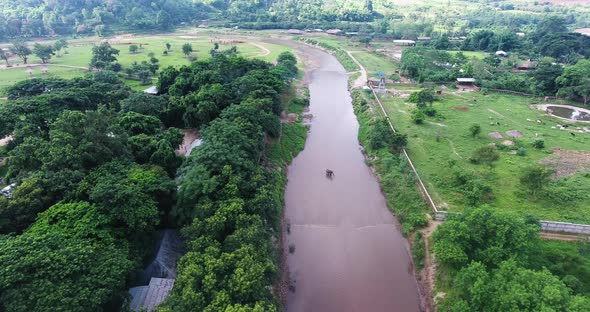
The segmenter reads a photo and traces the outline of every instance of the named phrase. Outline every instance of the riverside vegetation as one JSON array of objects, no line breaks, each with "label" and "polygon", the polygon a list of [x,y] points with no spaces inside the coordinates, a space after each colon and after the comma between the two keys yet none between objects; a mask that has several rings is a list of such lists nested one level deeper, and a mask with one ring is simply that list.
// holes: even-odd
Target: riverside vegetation
[{"label": "riverside vegetation", "polygon": [[[282,110],[281,96],[297,73],[296,58],[290,53],[281,54],[275,66],[260,60],[249,60],[238,56],[235,50],[212,50],[212,58],[177,69],[164,69],[159,80],[159,87],[164,95],[157,97],[135,93],[123,85],[113,72],[99,71],[85,78],[38,80],[28,80],[9,90],[12,99],[1,106],[1,135],[12,134],[13,138],[7,148],[7,177],[18,184],[12,199],[0,198],[0,264],[0,297],[4,311],[49,311],[58,308],[69,311],[116,310],[126,299],[126,287],[145,256],[157,228],[164,226],[182,227],[188,251],[180,262],[176,288],[160,310],[274,309],[279,304],[270,290],[277,273],[276,247],[271,243],[271,237],[278,235],[284,178],[280,172],[262,165],[267,153],[266,137],[279,137],[281,126],[278,115]],[[204,143],[185,160],[173,151],[182,141],[181,131],[173,127],[200,127]],[[300,143],[293,143],[291,152],[296,154]],[[289,141],[304,140],[300,134]],[[196,286],[209,280],[208,287]],[[173,179],[178,176],[178,192]]]}]

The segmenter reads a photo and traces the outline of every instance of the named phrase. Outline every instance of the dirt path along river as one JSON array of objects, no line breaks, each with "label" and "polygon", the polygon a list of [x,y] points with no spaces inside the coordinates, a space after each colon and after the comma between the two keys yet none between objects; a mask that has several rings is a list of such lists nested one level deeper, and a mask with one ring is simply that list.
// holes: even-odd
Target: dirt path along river
[{"label": "dirt path along river", "polygon": [[[310,76],[311,113],[313,118],[305,149],[289,167],[285,214],[289,229],[284,238],[292,289],[287,296],[286,311],[293,312],[307,311],[338,312],[420,311],[420,301],[406,242],[400,232],[397,222],[388,209],[376,178],[366,164],[357,139],[358,124],[352,108],[350,95],[347,89],[347,76],[344,69],[332,55],[310,48],[304,52],[314,59],[318,68]],[[330,180],[325,177],[325,169],[334,170],[334,178]]]}]

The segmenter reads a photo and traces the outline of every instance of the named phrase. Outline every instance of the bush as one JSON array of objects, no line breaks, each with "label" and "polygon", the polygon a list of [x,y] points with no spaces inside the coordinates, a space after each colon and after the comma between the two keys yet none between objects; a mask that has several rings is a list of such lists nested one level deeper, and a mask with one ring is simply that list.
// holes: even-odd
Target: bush
[{"label": "bush", "polygon": [[543,191],[543,190],[551,180],[552,170],[546,167],[540,165],[537,165],[526,168],[523,172],[520,179],[521,184],[527,189],[530,195],[536,198],[539,193]]},{"label": "bush", "polygon": [[469,131],[472,137],[478,137],[481,132],[481,126],[478,124],[474,124],[470,126]]},{"label": "bush", "polygon": [[396,132],[392,132],[386,119],[385,118],[381,118],[374,121],[371,125],[370,130],[368,134],[370,145],[372,149],[378,149],[382,148],[387,147],[396,151],[399,151],[404,148],[407,144],[407,135]]},{"label": "bush", "polygon": [[400,82],[401,81],[401,77],[400,79],[399,75],[395,74],[393,74],[389,76],[389,80],[390,79],[396,82]]},{"label": "bush", "polygon": [[473,163],[478,164],[486,164],[491,166],[494,162],[498,160],[500,156],[496,150],[495,146],[490,145],[486,145],[474,151],[472,155],[469,160]]},{"label": "bush", "polygon": [[493,191],[490,185],[482,178],[472,173],[470,173],[458,167],[454,167],[453,185],[464,197],[465,203],[471,206],[478,206],[484,201],[494,198]]},{"label": "bush", "polygon": [[526,156],[527,151],[526,148],[522,147],[519,147],[516,152],[516,155],[521,156]]},{"label": "bush", "polygon": [[417,232],[414,238],[411,251],[412,251],[412,255],[414,263],[417,269],[418,270],[422,270],[424,267],[425,249],[425,245],[424,238],[422,232]]},{"label": "bush", "polygon": [[423,123],[425,118],[425,114],[422,112],[423,111],[418,109],[413,111],[411,117],[414,123],[417,124],[421,124]]},{"label": "bush", "polygon": [[533,147],[539,149],[543,149],[545,147],[545,143],[544,140],[540,139],[536,139],[538,140],[535,140],[532,144]]},{"label": "bush", "polygon": [[435,117],[437,114],[437,110],[432,107],[427,107],[422,110],[425,115],[431,117]]}]

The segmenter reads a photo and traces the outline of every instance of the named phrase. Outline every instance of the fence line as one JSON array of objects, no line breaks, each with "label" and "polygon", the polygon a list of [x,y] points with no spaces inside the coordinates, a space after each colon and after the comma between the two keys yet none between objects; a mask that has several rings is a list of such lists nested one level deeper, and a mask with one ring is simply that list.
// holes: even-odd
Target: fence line
[{"label": "fence line", "polygon": [[[419,187],[421,192],[425,198],[435,214],[435,218],[438,222],[444,220],[444,215],[446,215],[446,212],[441,213],[438,209],[434,201],[430,195],[419,175],[412,161],[407,153],[405,148],[403,148],[402,152],[414,174],[418,182]],[[391,121],[374,89],[372,87],[370,88],[382,111],[392,131],[395,133],[396,131]],[[442,217],[442,219],[438,219]]]},{"label": "fence line", "polygon": [[[578,224],[563,222],[539,220],[542,232],[554,232],[572,234],[579,234],[590,235],[590,225],[584,224]],[[431,207],[437,221],[445,221],[448,211],[439,210],[420,177],[412,161],[404,148],[402,150],[403,154],[417,179],[420,190],[427,202]],[[392,131],[395,133],[396,131],[386,111],[375,90],[371,86],[370,88]]]}]

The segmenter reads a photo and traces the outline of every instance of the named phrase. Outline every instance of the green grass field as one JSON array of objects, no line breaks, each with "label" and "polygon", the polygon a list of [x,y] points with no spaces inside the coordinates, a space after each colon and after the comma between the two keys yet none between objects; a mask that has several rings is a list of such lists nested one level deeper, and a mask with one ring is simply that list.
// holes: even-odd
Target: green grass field
[{"label": "green grass field", "polygon": [[377,72],[390,73],[394,72],[397,68],[397,64],[389,60],[385,57],[371,52],[365,51],[361,51],[357,52],[354,52],[353,55],[363,66],[367,70],[369,77],[373,77]]},{"label": "green grass field", "polygon": [[0,95],[3,95],[6,87],[10,86],[19,81],[27,79],[32,77],[37,78],[57,77],[72,78],[85,75],[88,71],[74,68],[66,68],[54,66],[49,66],[46,74],[44,73],[41,66],[36,67],[32,67],[32,73],[26,72],[27,68],[13,68],[4,70],[0,70]]},{"label": "green grass field", "polygon": [[446,51],[448,52],[453,55],[454,55],[460,52],[464,54],[467,58],[471,58],[481,60],[482,60],[490,53],[475,51]]},{"label": "green grass field", "polygon": [[[590,134],[571,135],[566,131],[551,128],[559,123],[558,120],[528,106],[534,100],[524,97],[497,94],[467,93],[453,94],[449,91],[433,104],[441,117],[427,119],[423,125],[415,125],[409,116],[414,107],[401,98],[383,94],[382,98],[387,111],[397,129],[409,136],[408,152],[435,200],[439,205],[453,211],[462,211],[467,206],[461,196],[450,182],[453,176],[449,161],[454,160],[460,168],[479,173],[492,187],[495,198],[486,203],[500,210],[517,212],[524,214],[529,213],[546,220],[579,222],[590,223],[590,200],[575,200],[567,205],[543,200],[532,201],[523,193],[519,179],[522,169],[550,156],[554,148],[581,151],[590,151]],[[468,159],[477,148],[493,143],[499,144],[508,139],[505,131],[518,130],[524,135],[515,141],[526,148],[526,156],[518,156],[505,151],[500,151],[500,159],[491,170],[487,166],[471,164]],[[590,191],[590,175],[577,174],[572,181],[580,188]],[[473,139],[469,133],[469,128],[474,122],[483,127],[480,136]],[[535,149],[530,144],[537,138],[544,140],[546,148],[542,150]],[[494,139],[489,136],[490,132],[500,132],[505,139]],[[544,120],[545,125],[526,120]]]},{"label": "green grass field", "polygon": [[[120,51],[117,61],[125,67],[130,65],[134,62],[149,61],[149,52],[153,52],[160,62],[160,68],[171,66],[177,67],[190,64],[182,51],[182,45],[189,42],[193,48],[192,55],[199,59],[205,59],[210,57],[209,52],[213,47],[215,39],[220,42],[220,49],[227,49],[236,46],[240,54],[249,58],[259,58],[270,62],[275,61],[280,53],[292,50],[287,47],[269,43],[250,40],[236,39],[231,40],[218,34],[208,32],[195,34],[179,32],[165,35],[128,37],[110,39],[111,44]],[[50,64],[83,67],[87,67],[92,56],[92,48],[94,44],[99,43],[102,39],[95,37],[90,38],[70,40],[68,49],[55,56],[50,60]],[[40,67],[33,67],[33,76],[26,72],[26,68],[16,68],[0,70],[0,90],[5,88],[19,81],[32,77],[39,77],[54,76],[66,78],[71,78],[85,74],[85,70],[49,66],[48,74],[43,74]],[[137,90],[146,89],[139,82],[131,80],[125,80],[131,87]],[[137,53],[133,54],[128,51],[131,44],[142,45],[142,49]],[[171,43],[171,50],[167,56],[162,55],[166,48],[166,43]],[[40,63],[38,57],[32,56],[28,59],[31,64]],[[10,59],[11,64],[17,64],[23,62],[17,58]],[[53,43],[49,41],[43,44]],[[4,93],[0,91],[0,95]]]}]

